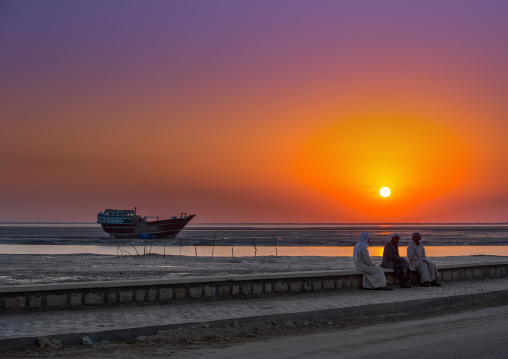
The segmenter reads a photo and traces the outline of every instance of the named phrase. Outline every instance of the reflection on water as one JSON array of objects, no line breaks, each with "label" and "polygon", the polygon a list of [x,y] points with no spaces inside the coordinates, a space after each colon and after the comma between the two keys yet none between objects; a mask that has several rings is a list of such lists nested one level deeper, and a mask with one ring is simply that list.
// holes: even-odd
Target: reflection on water
[{"label": "reflection on water", "polygon": [[[352,256],[353,247],[293,246],[270,247],[266,246],[254,248],[253,246],[156,246],[149,247],[139,246],[118,246],[60,245],[0,245],[0,254],[28,254],[51,255],[78,254],[119,255],[142,255],[146,253],[165,255],[175,255],[209,257],[228,257],[273,256],[310,256],[347,257]],[[508,256],[508,246],[427,246],[426,250],[427,256],[432,257],[487,255]],[[369,250],[370,256],[382,256],[383,247],[377,246],[370,246]],[[406,256],[407,247],[400,246],[399,250],[401,256]]]}]

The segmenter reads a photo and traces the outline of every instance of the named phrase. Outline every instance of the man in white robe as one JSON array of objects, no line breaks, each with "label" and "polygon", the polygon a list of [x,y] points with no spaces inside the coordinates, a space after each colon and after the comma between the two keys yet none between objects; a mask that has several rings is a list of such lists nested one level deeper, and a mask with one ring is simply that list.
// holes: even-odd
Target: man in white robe
[{"label": "man in white robe", "polygon": [[353,258],[356,269],[363,273],[363,282],[362,287],[366,289],[373,289],[392,290],[394,289],[386,285],[386,279],[383,268],[377,266],[371,262],[367,247],[368,247],[370,236],[367,232],[363,232],[358,243],[356,244],[354,249]]},{"label": "man in white robe", "polygon": [[425,250],[423,244],[420,243],[421,239],[421,235],[416,231],[412,236],[412,241],[409,245],[407,249],[407,255],[410,266],[414,267],[418,271],[420,278],[420,282],[423,287],[438,286],[442,285],[438,282],[439,274],[436,267],[434,263],[427,260]]}]

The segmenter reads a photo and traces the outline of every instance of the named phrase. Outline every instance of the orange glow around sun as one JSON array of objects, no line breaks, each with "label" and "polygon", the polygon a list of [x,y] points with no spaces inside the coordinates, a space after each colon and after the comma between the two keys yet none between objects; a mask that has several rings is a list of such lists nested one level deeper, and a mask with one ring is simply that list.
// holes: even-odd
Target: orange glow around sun
[{"label": "orange glow around sun", "polygon": [[[302,150],[301,154],[295,164],[295,172],[305,183],[372,220],[397,220],[397,216],[405,213],[422,203],[437,197],[459,185],[464,179],[470,167],[469,152],[464,142],[447,128],[433,122],[393,116],[378,117],[372,116],[342,121],[329,126],[311,138]],[[392,195],[384,197],[380,196],[380,188],[389,183]]]}]

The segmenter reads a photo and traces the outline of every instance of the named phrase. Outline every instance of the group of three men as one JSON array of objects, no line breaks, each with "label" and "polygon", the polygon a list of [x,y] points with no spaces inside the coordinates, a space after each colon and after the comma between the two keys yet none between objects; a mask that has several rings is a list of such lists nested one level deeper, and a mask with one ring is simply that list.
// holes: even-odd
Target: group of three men
[{"label": "group of three men", "polygon": [[421,285],[425,287],[442,285],[438,281],[439,275],[435,264],[427,260],[424,246],[420,244],[421,238],[420,233],[416,232],[412,234],[412,240],[407,249],[407,260],[399,255],[398,245],[400,237],[398,233],[391,234],[391,241],[385,245],[383,255],[383,260],[380,267],[394,269],[395,274],[399,280],[402,288],[410,288],[411,275],[410,266],[414,267],[418,271]]}]

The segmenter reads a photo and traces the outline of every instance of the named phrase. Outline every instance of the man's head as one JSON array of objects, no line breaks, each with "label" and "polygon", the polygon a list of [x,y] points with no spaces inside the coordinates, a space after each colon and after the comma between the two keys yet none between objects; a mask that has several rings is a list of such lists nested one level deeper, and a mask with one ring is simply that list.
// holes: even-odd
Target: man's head
[{"label": "man's head", "polygon": [[415,231],[412,235],[412,239],[416,244],[420,244],[419,243],[421,239],[421,237],[420,233],[416,232]]},{"label": "man's head", "polygon": [[391,241],[396,245],[398,245],[400,238],[400,237],[398,233],[393,233],[391,236]]},{"label": "man's head", "polygon": [[370,242],[370,234],[366,232],[362,232],[364,233],[361,233],[360,238],[360,242],[366,243],[369,244]]}]

